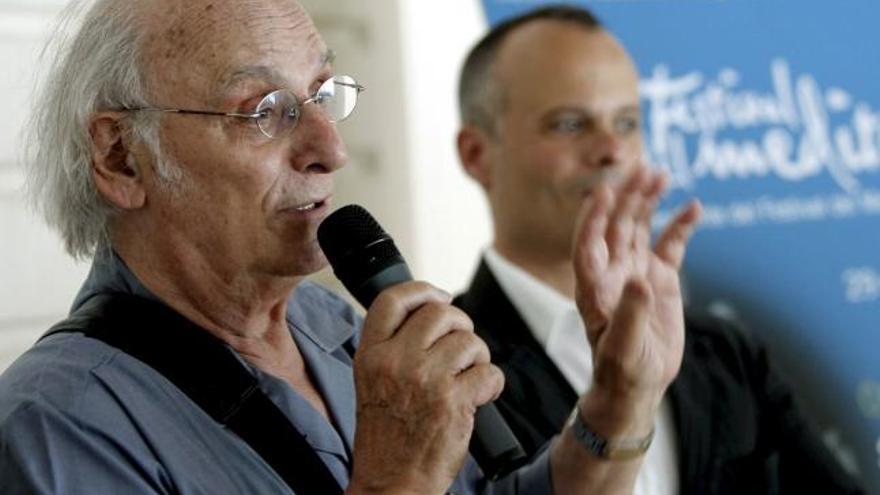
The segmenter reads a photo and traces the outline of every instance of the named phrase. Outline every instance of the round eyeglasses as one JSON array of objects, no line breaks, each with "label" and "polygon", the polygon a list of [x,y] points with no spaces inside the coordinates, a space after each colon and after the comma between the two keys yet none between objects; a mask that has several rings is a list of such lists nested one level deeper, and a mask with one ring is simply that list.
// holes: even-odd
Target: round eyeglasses
[{"label": "round eyeglasses", "polygon": [[137,108],[127,108],[126,111],[153,111],[157,112],[230,117],[254,120],[260,130],[266,137],[273,138],[284,135],[294,129],[301,116],[303,106],[309,103],[317,104],[326,114],[330,122],[339,122],[350,116],[356,106],[359,94],[366,89],[355,82],[352,77],[345,75],[336,75],[324,82],[313,95],[300,102],[294,93],[287,89],[280,89],[267,94],[258,104],[253,113],[234,113],[184,109],[147,107]]}]

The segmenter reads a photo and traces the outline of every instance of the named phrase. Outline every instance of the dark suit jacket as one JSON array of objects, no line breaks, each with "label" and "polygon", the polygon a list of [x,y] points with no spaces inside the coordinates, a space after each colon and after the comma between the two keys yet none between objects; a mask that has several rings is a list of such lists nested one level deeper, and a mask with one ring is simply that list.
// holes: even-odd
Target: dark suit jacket
[{"label": "dark suit jacket", "polygon": [[[765,350],[728,322],[715,318],[687,313],[686,318],[686,341],[681,371],[668,390],[678,438],[679,474],[682,494],[819,494],[864,493],[838,464],[820,440],[817,430],[801,411],[790,389],[771,366]],[[533,336],[487,266],[482,261],[468,291],[458,296],[453,303],[471,315],[479,335],[489,344],[493,362],[505,372],[506,386],[496,404],[530,455],[561,429],[577,399],[576,394]]]}]

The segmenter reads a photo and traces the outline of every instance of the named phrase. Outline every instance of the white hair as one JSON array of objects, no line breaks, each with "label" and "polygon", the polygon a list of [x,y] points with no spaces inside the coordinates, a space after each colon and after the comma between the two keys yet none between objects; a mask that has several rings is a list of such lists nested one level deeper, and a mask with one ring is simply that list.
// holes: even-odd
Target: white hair
[{"label": "white hair", "polygon": [[[148,83],[141,54],[146,30],[138,16],[137,0],[77,0],[66,8],[50,42],[43,51],[43,58],[50,58],[42,88],[37,92],[30,124],[26,136],[27,189],[33,205],[42,213],[49,225],[60,233],[68,253],[78,259],[90,258],[99,247],[109,246],[108,224],[117,211],[98,193],[92,178],[92,140],[89,130],[90,120],[96,112],[148,106]],[[131,135],[146,145],[155,159],[156,172],[164,182],[172,182],[180,168],[162,157],[159,136],[159,118],[151,112],[135,112],[130,115]]]}]

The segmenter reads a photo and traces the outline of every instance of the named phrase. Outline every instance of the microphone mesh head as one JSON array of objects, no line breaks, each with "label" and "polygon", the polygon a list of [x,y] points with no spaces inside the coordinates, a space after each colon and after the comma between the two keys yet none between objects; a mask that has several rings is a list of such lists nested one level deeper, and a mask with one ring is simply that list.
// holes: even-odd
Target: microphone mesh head
[{"label": "microphone mesh head", "polygon": [[391,285],[413,279],[404,260],[391,238],[365,209],[356,205],[349,205],[338,210],[326,218],[318,228],[318,240],[336,276],[348,290],[366,309],[380,292]]},{"label": "microphone mesh head", "polygon": [[[335,268],[342,262],[353,254],[384,239],[390,240],[390,237],[368,211],[358,205],[348,205],[339,209],[327,217],[318,228],[318,241],[328,260]],[[381,247],[381,257],[393,258],[401,255],[392,242],[386,242]]]}]

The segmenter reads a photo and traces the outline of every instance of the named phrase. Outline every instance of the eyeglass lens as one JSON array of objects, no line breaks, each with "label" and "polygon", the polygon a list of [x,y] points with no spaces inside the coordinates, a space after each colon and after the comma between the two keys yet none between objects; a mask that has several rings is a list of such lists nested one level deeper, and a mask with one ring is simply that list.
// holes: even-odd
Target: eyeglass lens
[{"label": "eyeglass lens", "polygon": [[[260,129],[266,136],[271,137],[279,136],[292,129],[298,122],[301,112],[301,105],[293,93],[288,90],[284,89],[275,91],[265,96],[256,109],[256,113],[260,114],[257,123]],[[356,105],[358,97],[358,86],[350,76],[340,75],[327,80],[320,87],[313,97],[308,100],[320,106],[324,111],[331,122],[339,122],[350,116]]]}]

